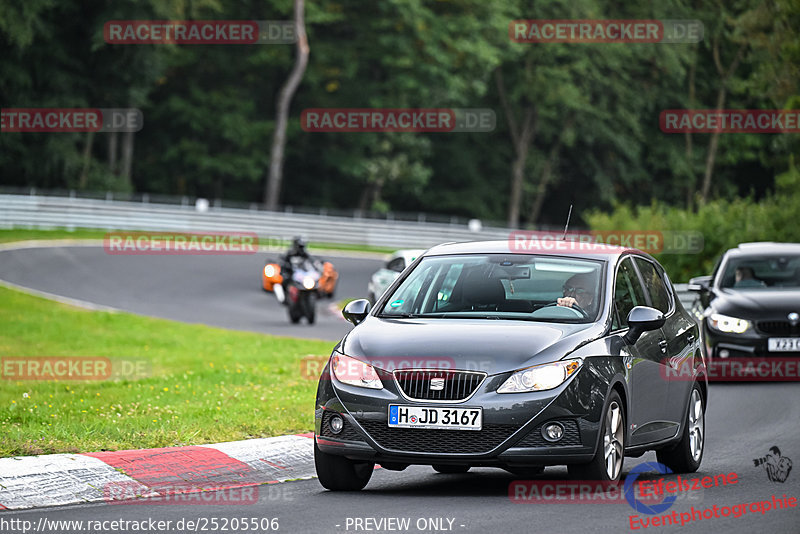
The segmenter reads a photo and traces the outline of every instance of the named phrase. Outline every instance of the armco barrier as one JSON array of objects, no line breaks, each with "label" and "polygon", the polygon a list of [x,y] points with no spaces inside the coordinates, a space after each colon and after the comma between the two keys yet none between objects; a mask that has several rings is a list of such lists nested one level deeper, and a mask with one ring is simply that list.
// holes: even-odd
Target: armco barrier
[{"label": "armco barrier", "polygon": [[265,211],[231,208],[209,207],[207,211],[197,211],[194,205],[158,204],[68,197],[0,194],[0,227],[44,228],[55,227],[126,230],[199,232],[253,232],[263,237],[290,238],[296,235],[305,235],[310,241],[403,248],[426,248],[443,242],[494,239],[506,240],[509,234],[509,229],[484,227],[478,231],[471,231],[466,225],[431,222],[416,222]]}]

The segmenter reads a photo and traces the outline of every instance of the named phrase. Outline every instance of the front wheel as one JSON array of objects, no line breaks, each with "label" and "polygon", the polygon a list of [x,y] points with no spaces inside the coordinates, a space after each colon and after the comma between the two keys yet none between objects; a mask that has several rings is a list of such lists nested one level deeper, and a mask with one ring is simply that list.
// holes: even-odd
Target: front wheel
[{"label": "front wheel", "polygon": [[594,458],[587,464],[572,464],[568,466],[569,473],[572,478],[586,480],[597,480],[615,482],[620,480],[624,458],[625,434],[625,415],[620,397],[616,391],[612,391],[609,397],[601,428],[602,440]]},{"label": "front wheel", "polygon": [[659,462],[667,466],[675,473],[691,473],[697,471],[702,460],[705,439],[704,418],[704,400],[699,388],[696,384],[692,389],[681,439],[674,447],[657,451],[657,458]]},{"label": "front wheel", "polygon": [[302,313],[306,318],[309,324],[314,324],[315,320],[316,304],[316,294],[312,292],[309,292],[301,297],[302,299],[301,303]]},{"label": "front wheel", "polygon": [[322,486],[331,491],[358,491],[364,488],[370,480],[374,467],[374,463],[366,462],[357,462],[344,457],[330,454],[321,451],[315,441],[314,446],[314,457],[317,476]]},{"label": "front wheel", "polygon": [[459,465],[437,464],[433,464],[432,468],[436,471],[443,474],[456,474],[465,473],[469,471],[470,467],[469,465]]}]

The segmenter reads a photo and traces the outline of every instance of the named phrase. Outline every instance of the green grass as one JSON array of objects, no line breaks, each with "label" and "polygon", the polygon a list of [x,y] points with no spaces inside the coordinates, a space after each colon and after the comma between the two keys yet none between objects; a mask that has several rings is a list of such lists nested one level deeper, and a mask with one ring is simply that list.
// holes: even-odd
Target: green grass
[{"label": "green grass", "polygon": [[[0,243],[31,240],[82,239],[93,239],[102,240],[109,230],[103,230],[79,228],[73,230],[62,228],[49,230],[29,229],[16,229],[0,229]],[[312,252],[317,249],[364,252],[371,252],[385,254],[393,252],[394,248],[351,244],[340,244],[317,242],[309,242],[309,248]],[[275,245],[271,239],[264,242],[269,245]]]},{"label": "green grass", "polygon": [[0,456],[127,449],[210,443],[312,431],[316,380],[303,377],[301,359],[308,355],[328,356],[333,345],[329,342],[294,339],[239,332],[120,313],[84,311],[0,287],[0,357],[91,356],[145,361],[150,371],[145,376],[99,381],[30,381],[9,380],[6,368],[0,383]]}]

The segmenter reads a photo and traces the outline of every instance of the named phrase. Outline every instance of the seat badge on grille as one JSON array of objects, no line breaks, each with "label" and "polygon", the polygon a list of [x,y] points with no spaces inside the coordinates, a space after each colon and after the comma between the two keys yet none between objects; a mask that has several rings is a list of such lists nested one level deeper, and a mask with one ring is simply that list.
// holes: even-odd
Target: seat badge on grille
[{"label": "seat badge on grille", "polygon": [[430,390],[435,391],[440,391],[444,389],[444,386],[445,382],[444,378],[432,378],[430,381]]}]

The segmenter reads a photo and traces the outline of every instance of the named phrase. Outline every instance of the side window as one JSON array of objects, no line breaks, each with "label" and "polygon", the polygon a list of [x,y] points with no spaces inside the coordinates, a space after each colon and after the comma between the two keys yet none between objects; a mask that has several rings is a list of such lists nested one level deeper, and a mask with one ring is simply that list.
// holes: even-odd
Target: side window
[{"label": "side window", "polygon": [[636,263],[641,273],[646,288],[650,295],[653,307],[666,314],[669,312],[671,305],[671,298],[663,280],[658,274],[654,265],[648,261],[640,258],[636,258]]},{"label": "side window", "polygon": [[387,268],[390,270],[398,272],[398,273],[403,271],[405,267],[405,263],[403,258],[399,257],[392,260],[387,264]]},{"label": "side window", "polygon": [[616,308],[617,316],[614,320],[612,326],[615,329],[627,326],[627,317],[630,311],[636,306],[643,305],[647,305],[643,290],[629,258],[625,258],[620,264],[616,277],[614,293],[614,304]]}]

